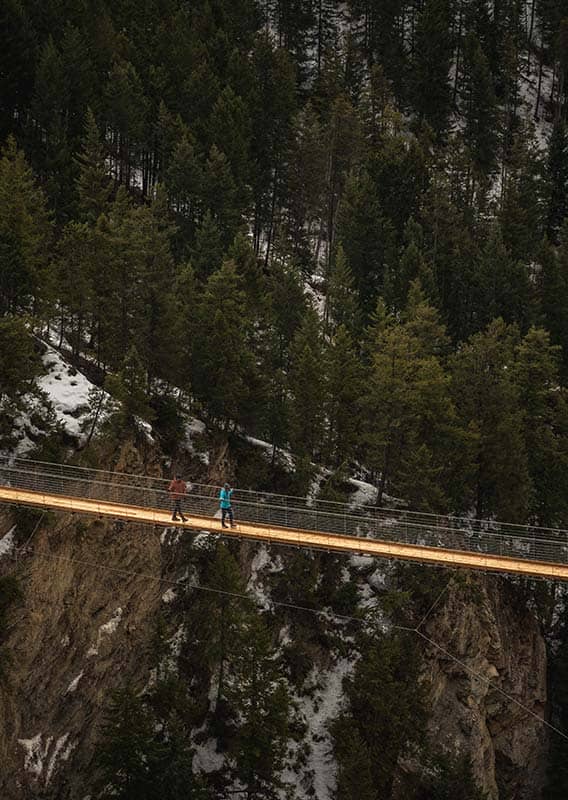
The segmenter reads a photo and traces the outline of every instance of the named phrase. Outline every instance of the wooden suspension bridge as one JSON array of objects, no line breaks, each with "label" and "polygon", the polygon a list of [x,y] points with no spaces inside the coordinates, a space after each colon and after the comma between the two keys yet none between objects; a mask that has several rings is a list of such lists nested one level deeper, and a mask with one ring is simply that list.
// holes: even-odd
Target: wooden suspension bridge
[{"label": "wooden suspension bridge", "polygon": [[207,485],[191,485],[183,500],[185,522],[171,521],[171,504],[166,481],[154,477],[101,471],[24,459],[0,458],[0,502],[140,523],[163,527],[181,526],[189,531],[205,531],[233,537],[328,551],[375,556],[384,558],[568,581],[568,530],[515,525],[373,507],[353,508],[347,504],[316,501],[267,493],[245,491],[235,492],[237,519],[236,528],[224,529],[216,516],[218,488]]}]

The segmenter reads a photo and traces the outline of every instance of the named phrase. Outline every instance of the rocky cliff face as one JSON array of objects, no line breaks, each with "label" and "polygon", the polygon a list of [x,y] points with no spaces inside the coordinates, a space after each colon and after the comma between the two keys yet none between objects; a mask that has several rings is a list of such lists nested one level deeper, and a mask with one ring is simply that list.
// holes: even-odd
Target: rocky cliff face
[{"label": "rocky cliff face", "polygon": [[[11,614],[12,630],[8,642],[11,659],[0,696],[0,796],[6,800],[18,800],[30,796],[51,796],[44,793],[58,785],[57,798],[82,798],[81,789],[90,764],[108,693],[122,681],[124,675],[142,676],[151,641],[152,621],[164,589],[154,578],[159,576],[159,535],[150,529],[131,525],[125,530],[110,522],[80,521],[67,516],[58,518],[53,526],[39,528],[35,536],[33,554],[24,560],[19,569],[24,587],[24,600]],[[64,773],[64,786],[59,782]]]},{"label": "rocky cliff face", "polygon": [[[430,686],[432,709],[429,731],[432,740],[451,753],[467,753],[471,759],[476,779],[492,800],[539,800],[542,791],[548,745],[546,730],[532,714],[543,717],[547,699],[547,656],[544,638],[534,617],[516,598],[514,588],[503,578],[470,577],[465,584],[461,581],[450,586],[445,601],[423,627],[423,633],[440,647],[426,642],[425,657],[426,663],[425,676]],[[459,664],[444,651],[459,659]]]}]

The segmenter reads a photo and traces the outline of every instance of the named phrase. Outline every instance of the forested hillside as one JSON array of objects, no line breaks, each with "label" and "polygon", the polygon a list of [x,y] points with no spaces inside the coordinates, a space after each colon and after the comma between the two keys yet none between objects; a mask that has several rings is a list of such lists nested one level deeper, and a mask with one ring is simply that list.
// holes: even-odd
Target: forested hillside
[{"label": "forested hillside", "polygon": [[[561,0],[191,0],[2,0],[0,15],[0,451],[166,474],[175,463],[197,481],[236,478],[239,486],[346,500],[357,477],[370,483],[376,505],[395,501],[414,509],[568,528],[568,6]],[[195,548],[168,537],[147,546],[162,581],[193,577],[242,595],[262,565],[269,573],[266,613],[183,591],[164,613],[129,590],[111,607],[90,583],[83,602],[95,618],[104,607],[112,634],[126,615],[144,654],[140,662],[113,650],[100,679],[113,695],[107,724],[78,744],[53,734],[42,757],[50,768],[27,762],[24,771],[37,777],[30,796],[84,800],[76,780],[49,788],[57,759],[78,758],[75,775],[95,776],[86,796],[222,798],[238,790],[249,800],[289,796],[344,800],[435,799],[491,797],[537,799],[548,779],[550,798],[563,796],[561,739],[548,762],[546,737],[504,742],[499,726],[527,724],[479,689],[467,689],[389,625],[421,618],[448,579],[390,570],[380,580],[368,564],[341,565],[334,557],[295,556],[287,561],[210,543]],[[504,687],[537,713],[548,703],[543,633],[550,635],[555,722],[568,718],[564,695],[567,637],[553,587],[507,586],[502,597],[489,583],[449,583],[456,608],[480,607],[492,627],[491,642],[440,622],[446,643],[486,653],[477,668],[491,679],[494,662]],[[442,751],[425,743],[440,720],[425,675],[443,696],[477,709]],[[3,617],[16,609],[20,654],[36,641],[30,608],[11,578],[0,578],[0,641],[9,637]],[[48,551],[50,530],[63,536],[69,558],[82,558],[86,527],[18,517],[17,547],[37,528]],[[272,601],[359,618],[371,596],[380,625],[340,630],[315,615],[290,619]],[[84,395],[71,432],[53,408],[53,385],[80,382]],[[100,555],[111,544],[118,564],[133,567],[114,530],[88,526]],[[506,643],[536,665],[516,682]],[[26,717],[11,694],[1,707],[20,733]],[[334,758],[334,775],[327,787],[310,758]],[[138,571],[148,570],[142,547],[131,556]],[[138,783],[119,782],[127,758]],[[206,439],[208,452],[196,456],[195,431]],[[309,671],[313,665],[332,674],[329,685]],[[344,705],[325,701],[333,681]],[[269,458],[249,453],[254,440],[260,440]],[[32,662],[19,685],[40,678]],[[31,730],[21,741],[43,753]],[[117,662],[131,680],[118,685]]]}]

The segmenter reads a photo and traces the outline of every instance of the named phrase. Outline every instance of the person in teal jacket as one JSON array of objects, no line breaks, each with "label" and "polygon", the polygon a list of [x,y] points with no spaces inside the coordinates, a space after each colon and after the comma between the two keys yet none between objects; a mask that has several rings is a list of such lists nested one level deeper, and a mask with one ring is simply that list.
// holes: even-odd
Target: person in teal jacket
[{"label": "person in teal jacket", "polygon": [[228,515],[231,527],[235,527],[234,518],[231,501],[233,490],[228,483],[225,483],[223,487],[220,491],[219,500],[220,498],[220,505],[222,516],[222,527],[226,528],[225,520]]}]

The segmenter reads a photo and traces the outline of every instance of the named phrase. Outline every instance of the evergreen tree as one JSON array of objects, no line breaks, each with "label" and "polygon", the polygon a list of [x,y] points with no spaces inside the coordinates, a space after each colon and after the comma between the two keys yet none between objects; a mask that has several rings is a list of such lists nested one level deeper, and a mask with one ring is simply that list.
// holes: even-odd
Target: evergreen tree
[{"label": "evergreen tree", "polygon": [[40,373],[41,363],[35,351],[33,341],[22,318],[0,317],[0,400],[6,398],[13,399],[30,390],[34,378]]},{"label": "evergreen tree", "polygon": [[379,329],[369,336],[371,343],[371,362],[367,383],[366,408],[367,429],[365,434],[367,462],[380,477],[377,502],[380,506],[387,487],[397,487],[400,480],[405,481],[403,465],[408,464],[414,449],[423,444],[427,445],[434,455],[434,466],[440,466],[449,461],[447,433],[455,424],[455,413],[450,399],[448,379],[437,357],[428,353],[429,342],[422,343],[410,327],[392,324],[385,326],[379,318],[375,326]]},{"label": "evergreen tree", "polygon": [[92,224],[95,223],[101,214],[108,212],[112,186],[106,167],[106,153],[93,112],[88,108],[85,120],[84,133],[81,151],[77,157],[79,168],[79,173],[77,181],[77,190],[79,198],[79,207],[83,220]]},{"label": "evergreen tree", "polygon": [[362,388],[362,370],[350,335],[344,325],[339,325],[327,350],[327,394],[326,413],[328,430],[326,450],[331,464],[337,468],[342,462],[347,462],[354,456],[357,443],[360,436],[360,410],[359,406]]},{"label": "evergreen tree", "polygon": [[354,279],[346,258],[341,243],[337,249],[326,297],[326,307],[330,329],[334,332],[342,325],[352,336],[360,328],[360,314],[358,306],[358,298],[355,290]]},{"label": "evergreen tree", "polygon": [[52,231],[50,218],[43,193],[36,183],[22,151],[17,148],[15,140],[10,136],[0,158],[0,313],[25,309],[37,312],[50,305],[49,278],[47,271]]},{"label": "evergreen tree", "polygon": [[147,396],[147,376],[142,362],[134,344],[128,352],[118,373],[108,376],[105,385],[109,392],[120,402],[121,406],[116,419],[118,429],[130,430],[137,427],[137,417],[146,420],[151,419],[152,415]]},{"label": "evergreen tree", "polygon": [[[362,656],[358,662],[353,675],[344,681],[344,688],[348,702],[347,716],[340,716],[332,726],[335,753],[348,756],[352,750],[344,745],[347,720],[351,719],[355,728],[354,743],[358,746],[359,758],[363,757],[363,786],[369,786],[368,774],[369,770],[374,791],[371,797],[390,797],[399,756],[411,744],[420,742],[424,734],[425,717],[424,698],[418,687],[418,659],[411,638],[398,636],[380,637],[369,638],[364,644]],[[345,790],[345,799],[350,798],[349,785],[345,783],[337,787]],[[345,776],[345,766],[342,758],[339,767],[339,777]]]},{"label": "evergreen tree", "polygon": [[246,312],[246,299],[233,262],[225,261],[221,268],[209,277],[201,299],[199,311],[199,324],[194,351],[196,355],[194,388],[196,394],[211,420],[222,424],[225,428],[232,423],[240,423],[250,411],[254,401],[255,364],[253,354],[249,347],[251,321]]},{"label": "evergreen tree", "polygon": [[452,55],[452,45],[450,3],[446,0],[427,0],[418,19],[416,28],[412,88],[411,92],[413,105],[420,119],[425,119],[438,136],[443,136],[448,128],[450,108],[450,95],[449,72]]},{"label": "evergreen tree", "polygon": [[516,368],[516,380],[520,389],[520,400],[524,413],[524,439],[533,491],[531,498],[531,511],[538,523],[545,526],[564,525],[567,510],[566,495],[568,476],[567,440],[568,408],[564,391],[559,388],[559,365],[560,347],[550,345],[550,335],[543,329],[531,328],[518,347]]},{"label": "evergreen tree", "polygon": [[489,62],[478,40],[472,32],[466,38],[464,44],[464,67],[466,75],[465,88],[462,101],[465,120],[464,140],[470,156],[476,178],[486,178],[492,174],[496,166],[499,137],[499,112]]},{"label": "evergreen tree", "polygon": [[558,121],[554,127],[550,141],[548,159],[548,180],[549,192],[547,230],[548,235],[551,241],[557,242],[562,225],[568,213],[568,132],[564,121]]},{"label": "evergreen tree", "polygon": [[314,309],[308,308],[291,344],[290,353],[289,389],[290,393],[290,438],[293,450],[297,456],[312,459],[320,450],[322,444],[324,419],[323,414],[322,399],[326,390],[324,356],[319,319]]},{"label": "evergreen tree", "polygon": [[253,617],[246,628],[241,645],[232,664],[232,679],[229,700],[239,719],[231,745],[230,751],[234,761],[234,775],[250,800],[277,800],[284,785],[280,777],[284,767],[287,749],[290,703],[287,687],[278,661],[274,656],[269,633],[262,622]]},{"label": "evergreen tree", "polygon": [[527,454],[524,439],[524,413],[520,403],[519,390],[514,380],[514,354],[518,341],[518,330],[499,319],[492,322],[484,332],[474,335],[453,358],[453,391],[457,410],[464,428],[475,430],[475,471],[473,487],[476,516],[481,519],[493,513],[510,522],[525,522],[528,506],[528,499],[532,490],[528,469]]},{"label": "evergreen tree", "polygon": [[357,288],[364,317],[368,315],[375,305],[377,294],[384,290],[385,274],[390,263],[394,260],[395,244],[395,236],[391,222],[384,217],[375,186],[368,174],[363,173],[359,176],[352,175],[347,184],[339,212],[337,237],[343,248]]}]

